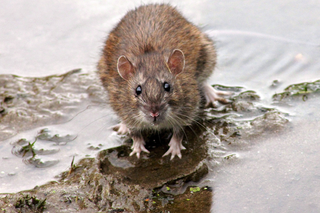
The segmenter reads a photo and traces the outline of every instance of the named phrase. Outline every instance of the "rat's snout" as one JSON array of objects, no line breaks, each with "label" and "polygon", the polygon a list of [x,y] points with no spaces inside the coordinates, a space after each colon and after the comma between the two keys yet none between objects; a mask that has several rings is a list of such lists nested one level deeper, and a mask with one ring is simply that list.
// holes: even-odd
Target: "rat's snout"
[{"label": "rat's snout", "polygon": [[150,116],[155,119],[160,116],[160,109],[161,107],[157,104],[150,104],[150,106],[148,110],[150,112]]},{"label": "rat's snout", "polygon": [[149,117],[148,120],[154,122],[152,123],[156,123],[161,122],[163,115],[162,117],[163,111],[163,106],[159,105],[161,104],[151,103],[153,104],[149,104],[143,107],[145,111],[146,117]]},{"label": "rat's snout", "polygon": [[160,119],[156,119],[160,116],[159,110],[151,110],[150,115],[153,119],[153,121],[155,124],[157,120],[158,120]]},{"label": "rat's snout", "polygon": [[158,115],[160,115],[158,111],[153,111],[155,112],[150,112],[151,117],[156,118],[160,116]]},{"label": "rat's snout", "polygon": [[150,114],[153,119],[153,122],[155,123],[158,122],[156,121],[160,119],[157,119],[159,117],[160,113],[157,111],[153,112],[150,113]]}]

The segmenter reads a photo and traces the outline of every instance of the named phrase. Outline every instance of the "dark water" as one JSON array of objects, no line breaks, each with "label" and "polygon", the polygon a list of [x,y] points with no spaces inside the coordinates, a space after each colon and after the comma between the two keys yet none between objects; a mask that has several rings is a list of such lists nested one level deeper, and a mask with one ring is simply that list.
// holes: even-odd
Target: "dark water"
[{"label": "dark water", "polygon": [[[236,157],[231,161],[219,160],[211,163],[211,171],[202,184],[214,186],[212,212],[318,212],[320,208],[320,175],[319,164],[320,136],[319,129],[320,123],[319,96],[308,96],[307,100],[295,99],[279,103],[271,98],[274,94],[282,92],[287,86],[298,83],[314,81],[320,79],[319,5],[317,1],[303,1],[248,1],[242,2],[196,1],[173,2],[193,22],[202,27],[216,43],[218,54],[218,67],[210,80],[210,84],[221,84],[227,86],[241,86],[256,92],[261,98],[257,105],[276,109],[286,114],[290,122],[286,125],[285,130],[247,139],[244,144],[221,149],[222,155],[234,153]],[[3,2],[0,11],[0,74],[13,74],[29,77],[40,77],[65,73],[71,69],[82,68],[85,74],[81,77],[83,87],[67,78],[68,86],[57,87],[52,93],[44,93],[41,97],[53,97],[61,102],[34,109],[38,117],[32,121],[33,111],[14,111],[21,113],[19,123],[1,125],[0,160],[0,193],[26,190],[45,183],[69,167],[73,157],[77,160],[87,156],[95,156],[99,150],[120,145],[120,138],[108,128],[117,123],[117,119],[105,105],[103,94],[99,92],[99,85],[91,89],[88,84],[95,85],[96,79],[93,72],[100,53],[102,43],[108,32],[125,13],[129,9],[140,4],[140,1],[122,3],[122,6],[110,1],[65,1],[51,2],[18,0]],[[38,139],[36,143],[40,158],[38,162],[26,162],[25,158],[15,153],[13,147],[27,144],[17,140],[23,138],[32,143],[43,129],[47,129],[51,136]],[[35,88],[18,85],[26,85],[27,79],[23,78],[11,88],[21,88],[31,94]],[[46,103],[40,96],[34,95],[30,99]],[[19,102],[22,109],[30,102]],[[40,89],[48,84],[39,82]],[[46,115],[53,120],[42,119]],[[52,139],[53,135],[58,135],[56,139]],[[57,77],[57,81],[63,77]],[[12,93],[18,90],[12,89]]]}]

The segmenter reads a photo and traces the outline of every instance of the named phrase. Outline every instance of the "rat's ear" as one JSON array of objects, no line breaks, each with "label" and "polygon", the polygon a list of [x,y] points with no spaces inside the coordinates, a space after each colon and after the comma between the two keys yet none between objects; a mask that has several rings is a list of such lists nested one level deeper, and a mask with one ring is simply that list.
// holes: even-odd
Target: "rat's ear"
[{"label": "rat's ear", "polygon": [[132,63],[123,55],[118,58],[117,66],[117,70],[119,74],[123,79],[128,80],[134,73],[134,69]]},{"label": "rat's ear", "polygon": [[182,51],[178,49],[174,49],[172,53],[168,60],[168,66],[172,74],[176,75],[175,76],[182,72],[184,69],[185,63],[185,59],[184,55]]}]

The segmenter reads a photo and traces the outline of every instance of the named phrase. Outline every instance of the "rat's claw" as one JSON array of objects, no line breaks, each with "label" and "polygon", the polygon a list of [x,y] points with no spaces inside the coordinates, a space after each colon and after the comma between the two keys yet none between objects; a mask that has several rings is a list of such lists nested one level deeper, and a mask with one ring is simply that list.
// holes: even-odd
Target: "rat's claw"
[{"label": "rat's claw", "polygon": [[225,96],[232,95],[232,93],[231,92],[219,91],[215,90],[212,86],[207,83],[206,83],[203,85],[204,95],[206,99],[206,106],[208,106],[211,102],[215,107],[215,102],[218,101],[225,104],[229,103],[225,98],[219,97],[221,96]]},{"label": "rat's claw", "polygon": [[112,127],[114,131],[117,131],[117,133],[122,135],[125,134],[130,133],[130,131],[127,127],[122,121],[121,123],[116,125]]},{"label": "rat's claw", "polygon": [[171,156],[170,160],[174,160],[172,159],[177,155],[180,159],[182,158],[181,151],[182,150],[186,149],[182,144],[182,137],[181,139],[177,138],[174,134],[170,141],[169,145],[170,147],[168,151],[163,155],[163,157],[168,155],[171,154]]},{"label": "rat's claw", "polygon": [[140,158],[140,154],[141,150],[140,152],[136,150],[133,150],[130,154],[130,156],[134,155],[136,153],[137,158]]},{"label": "rat's claw", "polygon": [[130,156],[134,155],[136,153],[137,158],[140,158],[140,154],[142,150],[143,151],[147,153],[149,153],[149,152],[144,146],[144,140],[140,138],[133,138],[133,143],[132,147],[133,151],[130,154]]}]

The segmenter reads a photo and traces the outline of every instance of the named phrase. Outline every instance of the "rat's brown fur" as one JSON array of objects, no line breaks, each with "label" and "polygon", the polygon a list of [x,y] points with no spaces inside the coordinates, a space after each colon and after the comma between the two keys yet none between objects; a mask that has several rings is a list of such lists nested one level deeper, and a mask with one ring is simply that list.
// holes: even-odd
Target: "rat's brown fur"
[{"label": "rat's brown fur", "polygon": [[[103,53],[98,65],[101,80],[109,95],[109,100],[112,107],[130,131],[132,136],[139,135],[142,129],[157,129],[170,128],[180,136],[184,126],[191,125],[198,116],[201,98],[200,94],[205,80],[211,75],[216,63],[216,53],[212,41],[195,26],[189,22],[174,8],[166,4],[150,4],[138,8],[127,13],[115,28],[111,31],[103,49]],[[141,116],[142,105],[146,103],[150,105],[147,110],[151,110],[153,103],[158,107],[169,108],[175,116],[175,120],[161,123],[161,117],[158,125],[149,125],[145,122],[140,122]],[[171,72],[167,62],[171,54],[176,49],[181,50],[185,58],[185,64],[183,72],[176,75]],[[120,56],[125,56],[132,63],[134,76],[127,80],[121,77],[117,70],[117,62]],[[172,89],[172,93],[166,93],[163,89],[161,84],[165,81],[169,82]],[[142,93],[138,98],[135,93],[135,89],[139,84],[143,87]]]}]

